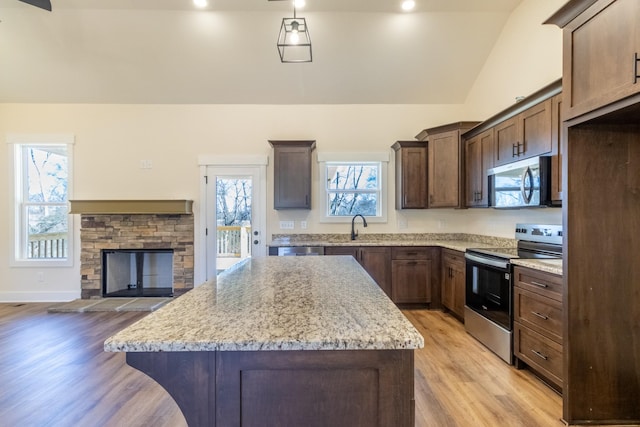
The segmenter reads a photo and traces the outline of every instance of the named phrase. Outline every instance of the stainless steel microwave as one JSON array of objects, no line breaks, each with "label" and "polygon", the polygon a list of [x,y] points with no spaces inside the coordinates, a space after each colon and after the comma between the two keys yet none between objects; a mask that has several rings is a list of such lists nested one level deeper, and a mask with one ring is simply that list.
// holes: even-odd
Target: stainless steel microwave
[{"label": "stainless steel microwave", "polygon": [[488,170],[489,182],[489,205],[496,208],[515,208],[552,206],[551,195],[551,157],[539,156],[493,168]]}]

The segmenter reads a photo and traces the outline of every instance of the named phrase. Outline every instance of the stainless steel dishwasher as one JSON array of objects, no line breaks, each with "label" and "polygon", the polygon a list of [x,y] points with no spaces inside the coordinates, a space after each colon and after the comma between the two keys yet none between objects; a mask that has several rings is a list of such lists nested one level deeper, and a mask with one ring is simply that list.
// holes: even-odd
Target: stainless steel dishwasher
[{"label": "stainless steel dishwasher", "polygon": [[324,246],[292,246],[288,247],[277,247],[277,256],[317,256],[324,255]]}]

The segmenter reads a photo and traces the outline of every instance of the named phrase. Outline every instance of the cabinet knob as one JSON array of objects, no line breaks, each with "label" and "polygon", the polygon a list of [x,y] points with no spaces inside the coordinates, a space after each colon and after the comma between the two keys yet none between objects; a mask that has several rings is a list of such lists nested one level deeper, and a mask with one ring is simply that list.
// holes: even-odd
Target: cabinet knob
[{"label": "cabinet knob", "polygon": [[258,240],[254,240],[253,243],[255,245],[259,244],[259,241]]}]

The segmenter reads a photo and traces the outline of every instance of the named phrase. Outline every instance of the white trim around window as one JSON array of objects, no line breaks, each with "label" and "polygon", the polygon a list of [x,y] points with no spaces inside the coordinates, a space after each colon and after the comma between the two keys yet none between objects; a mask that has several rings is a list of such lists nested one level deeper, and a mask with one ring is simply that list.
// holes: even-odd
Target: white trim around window
[{"label": "white trim around window", "polygon": [[51,204],[68,210],[68,200],[73,196],[73,148],[75,140],[74,134],[7,134],[6,138],[9,154],[9,162],[8,167],[10,175],[8,194],[13,195],[9,206],[11,246],[10,267],[69,267],[73,265],[74,253],[73,247],[74,241],[73,233],[74,229],[73,215],[67,214],[66,253],[65,258],[41,258],[31,259],[27,257],[24,247],[27,233],[24,208],[30,204],[23,201],[23,195],[26,187],[24,182],[24,157],[23,148],[27,146],[34,146],[43,147],[55,145],[60,146],[64,144],[67,158],[67,202]]},{"label": "white trim around window", "polygon": [[328,196],[327,185],[327,163],[352,163],[356,164],[369,163],[374,163],[379,164],[380,169],[378,213],[375,217],[370,215],[366,216],[367,222],[376,223],[386,223],[387,219],[388,199],[387,195],[388,183],[388,165],[390,158],[390,152],[318,152],[317,156],[319,167],[319,187],[317,192],[318,204],[320,211],[320,223],[347,223],[351,221],[352,217],[342,216],[330,216],[328,212],[327,202]]}]

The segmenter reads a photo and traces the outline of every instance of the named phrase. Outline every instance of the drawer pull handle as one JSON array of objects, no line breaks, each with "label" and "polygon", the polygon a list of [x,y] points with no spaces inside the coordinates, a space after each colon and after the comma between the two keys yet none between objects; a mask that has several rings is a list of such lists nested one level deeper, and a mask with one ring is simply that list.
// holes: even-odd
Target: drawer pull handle
[{"label": "drawer pull handle", "polygon": [[531,311],[532,314],[544,320],[548,320],[548,317],[540,313],[533,311]]},{"label": "drawer pull handle", "polygon": [[535,354],[537,356],[543,359],[544,360],[548,360],[548,357],[539,352],[535,350],[531,350],[531,352]]},{"label": "drawer pull handle", "polygon": [[418,255],[417,252],[408,252],[407,251],[406,256],[416,256]]},{"label": "drawer pull handle", "polygon": [[544,288],[546,288],[549,286],[546,284],[534,281],[531,281],[531,284]]}]

